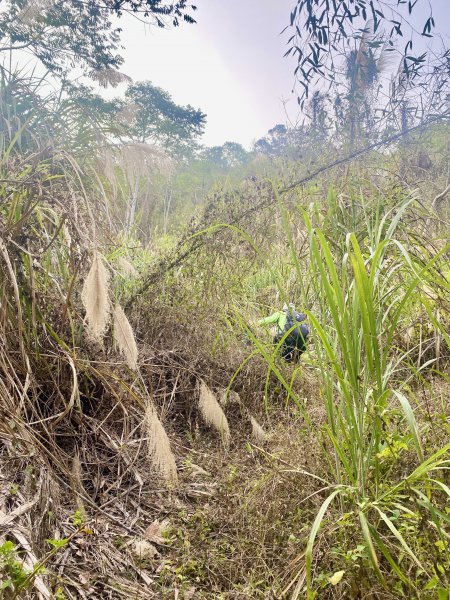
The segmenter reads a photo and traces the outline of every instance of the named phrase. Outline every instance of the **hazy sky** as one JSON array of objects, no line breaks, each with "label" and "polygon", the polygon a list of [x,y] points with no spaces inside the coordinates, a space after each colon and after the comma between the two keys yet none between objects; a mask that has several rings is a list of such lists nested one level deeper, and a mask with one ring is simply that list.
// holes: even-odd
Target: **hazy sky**
[{"label": "hazy sky", "polygon": [[[295,0],[197,0],[196,24],[169,30],[148,27],[129,15],[121,20],[125,62],[121,70],[136,80],[149,80],[168,91],[177,103],[193,105],[207,113],[206,132],[202,141],[208,145],[219,145],[227,141],[238,141],[247,147],[277,123],[287,121],[286,110],[294,122],[298,115],[296,97],[293,93],[295,58],[283,58],[289,33],[279,34],[289,21],[290,12],[295,4]],[[450,0],[431,0],[438,32],[448,35],[450,26]],[[421,26],[429,9],[429,0],[419,0],[415,12],[417,21]],[[283,107],[283,98],[287,103]]]},{"label": "hazy sky", "polygon": [[121,70],[137,81],[147,79],[170,92],[174,100],[181,104],[190,104],[208,114],[206,132],[202,141],[208,145],[218,145],[228,141],[237,141],[248,146],[275,124],[287,120],[281,98],[288,98],[288,106],[292,106],[296,115],[296,99],[291,92],[294,80],[295,61],[284,58],[287,37],[278,35],[288,22],[293,0],[197,0],[196,24],[168,30],[147,27],[129,16],[122,21],[125,64]]},{"label": "hazy sky", "polygon": [[[133,16],[126,15],[116,22],[122,29],[122,54],[126,62],[120,69],[135,81],[148,80],[168,91],[177,103],[201,109],[207,116],[206,131],[201,141],[208,146],[220,145],[227,141],[238,141],[247,148],[277,123],[294,124],[299,117],[297,95],[293,93],[295,58],[283,56],[288,48],[286,43],[292,31],[281,32],[288,25],[291,11],[298,0],[195,0],[198,9],[194,15],[198,23],[192,25],[183,23],[181,27],[161,29],[155,26],[149,27]],[[450,0],[417,0],[413,15],[418,27],[422,28],[432,6],[436,24],[435,32],[444,36],[447,48],[450,40]],[[29,69],[33,67],[33,58],[17,51],[18,64],[25,62]],[[122,94],[125,88],[123,84],[116,89],[98,90],[109,97]],[[420,45],[416,43],[415,52],[419,51]],[[75,78],[81,74],[75,70]]]}]

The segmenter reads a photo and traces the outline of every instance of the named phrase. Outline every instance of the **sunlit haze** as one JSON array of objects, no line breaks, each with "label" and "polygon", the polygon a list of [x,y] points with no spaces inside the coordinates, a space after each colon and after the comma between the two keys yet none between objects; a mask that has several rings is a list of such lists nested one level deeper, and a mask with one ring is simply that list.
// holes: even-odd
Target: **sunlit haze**
[{"label": "sunlit haze", "polygon": [[230,139],[249,146],[254,139],[263,135],[276,123],[286,121],[283,99],[289,100],[287,106],[294,119],[297,113],[296,97],[292,95],[295,61],[282,56],[286,50],[286,36],[279,35],[289,20],[293,0],[229,0],[225,2],[218,0],[199,1],[195,25],[186,25],[170,31],[147,26],[132,17],[122,19],[125,64],[121,69],[136,81],[149,80],[168,91],[177,103],[190,104],[208,114],[206,132],[202,140],[207,145],[219,145]]},{"label": "sunlit haze", "polygon": [[[288,24],[296,0],[196,0],[195,24],[184,23],[177,28],[149,26],[137,17],[126,14],[114,23],[122,29],[120,51],[125,60],[120,70],[136,82],[147,80],[169,92],[176,103],[200,109],[207,115],[206,127],[201,142],[207,146],[220,145],[227,141],[237,141],[249,149],[254,141],[264,135],[277,123],[295,124],[301,117],[294,88],[296,59],[284,56],[291,31],[282,31]],[[416,30],[415,52],[424,51],[426,38],[420,38],[420,32],[429,14],[431,5],[436,24],[432,43],[436,49],[440,44],[440,36],[448,43],[450,31],[450,0],[417,0],[412,17]],[[18,65],[39,73],[44,72],[29,53],[18,51],[15,56]],[[108,97],[120,95],[125,91],[125,84],[113,89],[104,90],[97,86],[97,92]],[[82,74],[77,67],[71,75],[78,80]],[[87,85],[95,85],[91,80],[85,79]],[[403,6],[403,15],[408,12]]]},{"label": "sunlit haze", "polygon": [[[280,34],[289,22],[290,11],[296,3],[291,0],[198,0],[195,25],[184,24],[173,30],[150,28],[135,18],[127,16],[121,20],[124,62],[122,70],[136,81],[147,80],[167,90],[178,104],[189,104],[207,113],[207,123],[202,142],[207,145],[219,145],[231,140],[239,142],[248,147],[277,123],[295,122],[298,117],[298,107],[295,93],[293,94],[295,59],[282,57],[287,49],[288,33]],[[432,0],[437,31],[444,35],[449,34],[450,0]],[[427,0],[415,8],[417,22],[421,24],[429,10]]]}]

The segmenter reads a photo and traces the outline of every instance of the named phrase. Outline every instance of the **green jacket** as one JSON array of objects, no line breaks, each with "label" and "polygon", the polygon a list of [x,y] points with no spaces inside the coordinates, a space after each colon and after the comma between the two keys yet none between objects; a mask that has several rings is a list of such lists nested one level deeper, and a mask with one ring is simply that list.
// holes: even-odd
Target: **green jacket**
[{"label": "green jacket", "polygon": [[273,314],[269,316],[258,321],[258,325],[265,325],[276,324],[278,332],[283,332],[285,325],[287,317],[286,312],[282,311],[278,311]]}]

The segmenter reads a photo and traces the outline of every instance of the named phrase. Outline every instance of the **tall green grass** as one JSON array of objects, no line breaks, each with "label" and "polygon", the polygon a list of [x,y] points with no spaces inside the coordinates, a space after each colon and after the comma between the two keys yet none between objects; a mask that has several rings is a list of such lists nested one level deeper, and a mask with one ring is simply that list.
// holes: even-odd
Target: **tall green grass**
[{"label": "tall green grass", "polygon": [[[414,324],[417,311],[427,312],[432,336],[439,336],[450,347],[449,335],[444,322],[436,317],[437,304],[450,292],[449,282],[443,274],[449,245],[431,253],[425,240],[421,245],[406,224],[413,200],[407,200],[389,209],[389,201],[370,206],[362,200],[349,211],[343,210],[335,193],[330,191],[326,219],[315,205],[289,213],[278,198],[284,232],[291,251],[291,261],[305,292],[302,300],[311,309],[306,311],[316,340],[313,362],[321,384],[327,419],[323,434],[324,460],[332,474],[334,486],[324,499],[311,527],[305,551],[306,596],[313,599],[317,592],[314,580],[314,548],[319,530],[341,529],[344,537],[350,522],[359,529],[372,571],[382,586],[392,586],[396,580],[403,594],[419,596],[425,590],[449,586],[448,576],[426,560],[410,529],[403,527],[402,518],[423,519],[430,539],[447,549],[449,536],[445,529],[450,520],[442,506],[450,497],[445,474],[450,468],[450,444],[428,450],[422,442],[423,432],[415,411],[412,389],[432,369],[439,357],[431,355],[418,366],[411,361],[410,351],[396,347],[396,339],[405,324]],[[292,223],[299,220],[304,223],[309,244],[309,260],[299,262],[293,241]],[[296,398],[281,368],[258,340],[253,338],[260,352],[291,397]],[[398,470],[406,453],[415,452],[415,461],[406,461],[403,476],[399,477]],[[423,291],[433,289],[433,300]]]}]

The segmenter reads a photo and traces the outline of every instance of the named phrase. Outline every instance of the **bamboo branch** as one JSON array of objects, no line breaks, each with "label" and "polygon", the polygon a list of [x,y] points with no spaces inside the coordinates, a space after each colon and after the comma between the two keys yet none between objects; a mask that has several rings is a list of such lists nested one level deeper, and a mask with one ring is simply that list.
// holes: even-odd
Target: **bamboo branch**
[{"label": "bamboo branch", "polygon": [[[164,275],[180,264],[201,246],[198,234],[212,224],[202,221],[192,233],[191,235],[180,241],[173,254],[160,260],[153,271],[144,279],[140,287],[125,303],[125,308],[129,309],[139,297],[143,294]],[[373,150],[393,143],[398,140],[433,124],[444,120],[450,116],[450,109],[443,114],[436,116],[408,129],[355,151],[346,156],[321,167],[310,173],[293,184],[279,190],[279,194],[284,194],[312,180],[321,174],[341,165],[349,162]],[[251,214],[268,207],[276,200],[273,194],[261,202],[238,214],[229,224],[236,225]],[[190,242],[190,246],[186,247]]]}]

